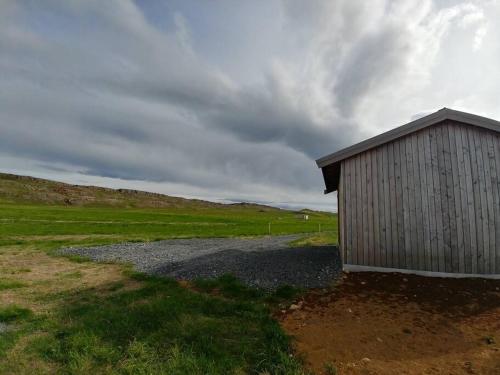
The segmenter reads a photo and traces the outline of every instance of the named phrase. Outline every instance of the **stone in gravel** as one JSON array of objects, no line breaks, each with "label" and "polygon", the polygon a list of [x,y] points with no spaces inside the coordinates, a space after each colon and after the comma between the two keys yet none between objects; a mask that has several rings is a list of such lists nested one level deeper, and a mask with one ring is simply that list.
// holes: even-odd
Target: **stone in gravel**
[{"label": "stone in gravel", "polygon": [[296,304],[291,304],[293,305],[290,305],[289,309],[292,310],[297,310],[301,308],[300,306]]},{"label": "stone in gravel", "polygon": [[10,328],[9,327],[7,324],[0,322],[0,334],[6,332],[8,332],[6,331]]}]

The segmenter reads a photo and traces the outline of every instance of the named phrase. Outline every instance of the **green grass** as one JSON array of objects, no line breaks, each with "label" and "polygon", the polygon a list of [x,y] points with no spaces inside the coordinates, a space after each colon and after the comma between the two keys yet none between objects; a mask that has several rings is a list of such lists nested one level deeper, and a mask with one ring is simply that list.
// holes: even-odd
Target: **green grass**
[{"label": "green grass", "polygon": [[4,290],[11,289],[21,288],[25,286],[25,284],[21,282],[14,280],[7,279],[3,278],[0,278],[0,291]]},{"label": "green grass", "polygon": [[[270,222],[272,234],[305,233],[310,244],[320,241],[335,242],[335,235],[326,233],[316,234],[320,223],[322,230],[335,231],[336,215],[326,213],[309,213],[309,221],[304,221],[294,212],[275,210],[262,210],[256,207],[141,209],[133,208],[52,206],[39,204],[0,204],[0,271],[10,277],[0,279],[0,301],[4,292],[18,304],[0,309],[0,321],[8,322],[12,329],[0,334],[0,373],[137,374],[303,374],[300,360],[291,355],[290,340],[272,317],[271,311],[289,304],[299,291],[290,287],[282,287],[272,294],[244,286],[229,274],[217,280],[197,280],[188,288],[172,280],[151,277],[133,272],[126,266],[97,264],[79,256],[65,259],[51,255],[59,247],[104,244],[125,241],[147,241],[171,238],[198,237],[254,236],[267,235]],[[122,270],[115,279],[86,287],[93,279],[113,273]]]},{"label": "green grass", "polygon": [[32,313],[30,309],[24,308],[14,305],[8,305],[10,306],[0,308],[0,322],[6,323],[10,323],[17,320],[27,319],[27,318],[31,317]]},{"label": "green grass", "polygon": [[112,373],[204,374],[257,373],[287,374],[301,373],[299,361],[289,357],[289,338],[285,336],[277,323],[270,316],[269,308],[265,301],[269,297],[282,299],[278,296],[256,293],[228,277],[213,282],[215,287],[230,290],[223,298],[183,288],[173,280],[137,275],[143,285],[138,289],[130,291],[120,291],[105,299],[92,290],[66,296],[68,302],[54,316],[50,333],[34,341],[30,348],[46,361],[53,362],[69,373],[105,372],[107,368]]},{"label": "green grass", "polygon": [[[28,322],[32,319],[33,315],[32,311],[30,309],[14,305],[9,305],[4,307],[0,307],[0,324],[4,325],[8,329],[4,332],[0,332],[0,359],[4,355],[6,351],[12,347],[20,336],[25,333],[25,329],[15,329],[15,326]],[[0,361],[0,370],[2,369],[1,360]]]},{"label": "green grass", "polygon": [[335,231],[337,220],[336,215],[327,213],[310,214],[308,222],[300,219],[298,215],[290,211],[273,210],[267,211],[256,208],[244,208],[236,207],[196,209],[179,208],[171,209],[121,209],[106,207],[99,208],[33,205],[0,204],[0,245],[13,245],[36,244],[46,249],[55,248],[75,242],[93,244],[126,241],[151,241],[169,238],[200,237],[256,236],[269,234],[269,223],[271,223],[271,235],[317,232],[320,224],[323,231]]}]

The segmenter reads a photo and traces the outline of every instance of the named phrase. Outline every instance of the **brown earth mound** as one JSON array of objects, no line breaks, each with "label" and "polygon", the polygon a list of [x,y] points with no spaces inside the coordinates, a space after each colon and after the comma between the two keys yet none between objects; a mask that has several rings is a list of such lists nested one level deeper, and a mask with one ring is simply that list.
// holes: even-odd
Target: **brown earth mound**
[{"label": "brown earth mound", "polygon": [[296,351],[304,357],[309,368],[319,374],[500,374],[500,280],[429,278],[411,275],[378,273],[349,273],[331,290],[317,290],[310,293],[278,317],[286,331],[296,338]]},{"label": "brown earth mound", "polygon": [[252,203],[240,203],[238,206],[212,202],[196,199],[189,199],[150,192],[127,189],[114,189],[94,186],[76,185],[33,177],[10,174],[0,172],[0,203],[36,203],[56,205],[79,206],[104,206],[124,208],[169,208],[192,209],[204,209],[221,208],[226,209],[239,208],[263,211],[276,211],[278,208]]}]

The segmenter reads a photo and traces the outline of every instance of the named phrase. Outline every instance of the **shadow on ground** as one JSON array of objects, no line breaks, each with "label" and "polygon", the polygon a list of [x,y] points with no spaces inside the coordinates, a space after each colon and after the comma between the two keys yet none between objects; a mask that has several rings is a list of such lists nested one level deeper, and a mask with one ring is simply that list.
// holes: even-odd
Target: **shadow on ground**
[{"label": "shadow on ground", "polygon": [[341,274],[342,266],[338,249],[334,246],[319,246],[315,247],[292,248],[286,247],[279,249],[252,252],[236,250],[226,250],[193,258],[178,262],[167,264],[160,264],[152,273],[158,275],[170,276],[179,279],[212,278],[231,273],[248,285],[269,289],[275,288],[281,285],[287,285],[304,288],[314,288],[328,286]]}]

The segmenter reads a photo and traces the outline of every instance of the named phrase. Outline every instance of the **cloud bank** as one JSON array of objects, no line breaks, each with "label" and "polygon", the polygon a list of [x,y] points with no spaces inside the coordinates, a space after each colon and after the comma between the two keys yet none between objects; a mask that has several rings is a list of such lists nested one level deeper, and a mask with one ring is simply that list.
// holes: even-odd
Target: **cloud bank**
[{"label": "cloud bank", "polygon": [[226,2],[201,4],[192,2],[74,1],[6,1],[0,2],[0,169],[81,183],[140,188],[172,194],[213,199],[251,200],[289,206],[335,209],[335,198],[322,195],[322,180],[313,159],[407,121],[419,113],[447,106],[499,118],[498,101],[499,27],[493,22],[500,13],[498,2],[426,1],[262,1],[240,6]]}]

